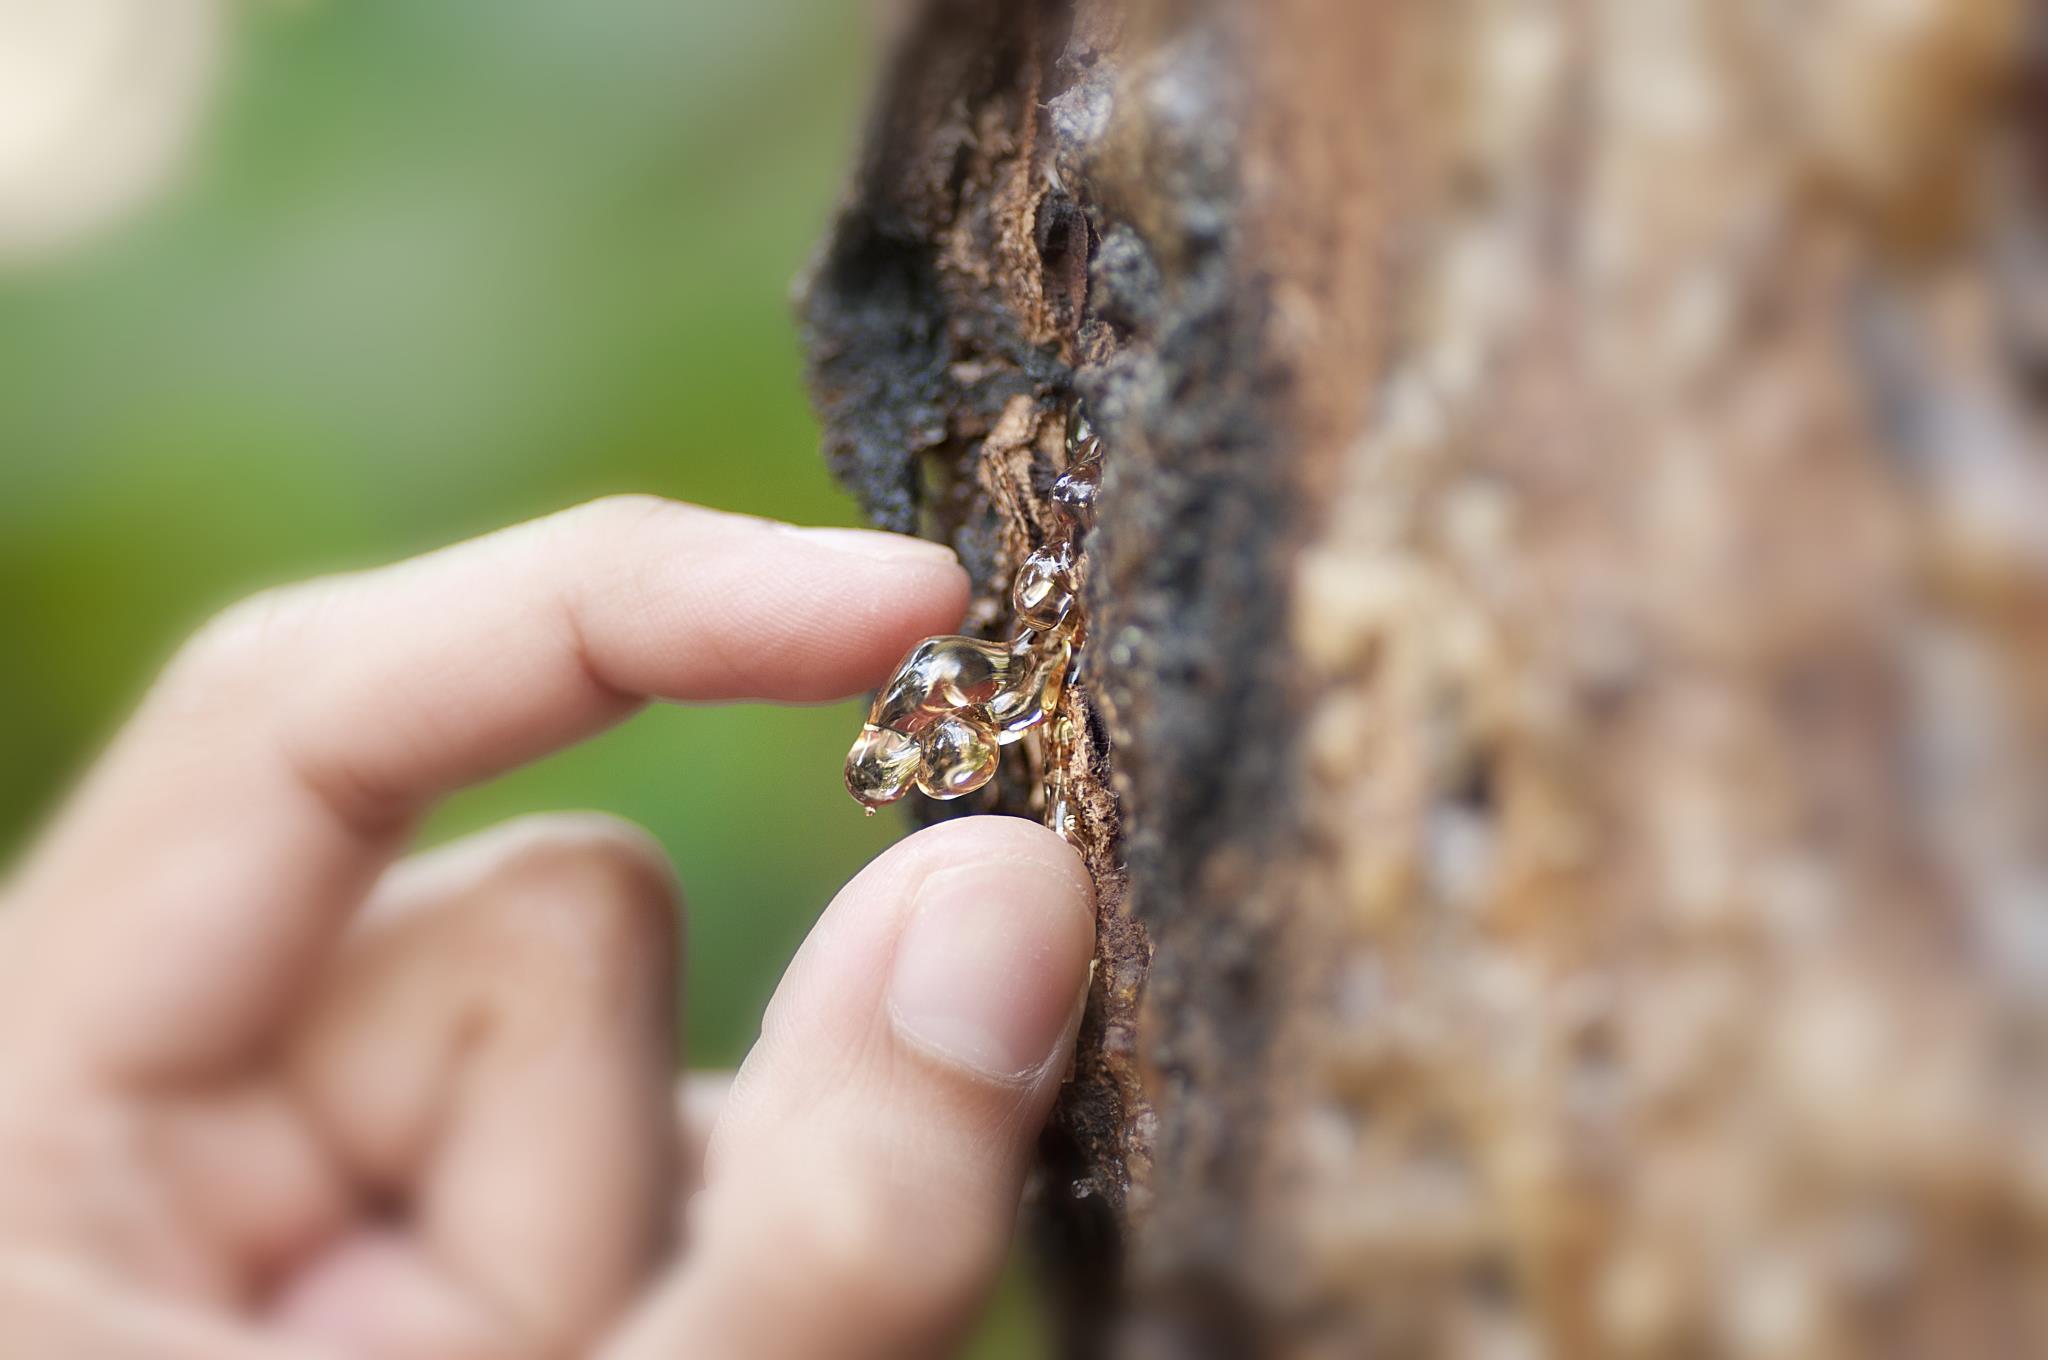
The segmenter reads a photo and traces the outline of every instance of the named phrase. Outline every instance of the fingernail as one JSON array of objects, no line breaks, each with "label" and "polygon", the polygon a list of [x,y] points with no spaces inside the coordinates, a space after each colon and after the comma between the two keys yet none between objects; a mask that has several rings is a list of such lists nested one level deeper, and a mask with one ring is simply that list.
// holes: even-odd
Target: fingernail
[{"label": "fingernail", "polygon": [[1017,1082],[1042,1070],[1066,1042],[1093,950],[1093,917],[1075,878],[1047,864],[1015,860],[963,865],[935,872],[924,882],[898,947],[889,987],[889,1001],[896,1030],[912,1044],[941,1059],[997,1082]]},{"label": "fingernail", "polygon": [[884,563],[939,562],[957,563],[957,556],[952,548],[944,544],[908,535],[859,529],[802,527],[792,531],[821,546]]}]

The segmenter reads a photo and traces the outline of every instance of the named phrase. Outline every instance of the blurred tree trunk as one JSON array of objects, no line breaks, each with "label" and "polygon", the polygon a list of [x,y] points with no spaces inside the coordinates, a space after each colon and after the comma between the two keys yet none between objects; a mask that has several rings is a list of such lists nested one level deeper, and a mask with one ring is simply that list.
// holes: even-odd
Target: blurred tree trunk
[{"label": "blurred tree trunk", "polygon": [[[986,588],[979,626],[1000,630],[1003,586],[1039,510],[1068,394],[1084,394],[1106,435],[1108,478],[1088,552],[1089,643],[1074,697],[1088,854],[1102,889],[1101,965],[1077,1071],[1048,1142],[1037,1221],[1071,1353],[1128,1356],[1988,1356],[2048,1354],[2048,455],[2048,254],[2040,15],[2018,0],[1083,0],[935,1],[903,10],[856,182],[802,302],[830,458],[879,523],[954,541]],[[1008,771],[995,805],[1030,810],[1030,770]]]}]

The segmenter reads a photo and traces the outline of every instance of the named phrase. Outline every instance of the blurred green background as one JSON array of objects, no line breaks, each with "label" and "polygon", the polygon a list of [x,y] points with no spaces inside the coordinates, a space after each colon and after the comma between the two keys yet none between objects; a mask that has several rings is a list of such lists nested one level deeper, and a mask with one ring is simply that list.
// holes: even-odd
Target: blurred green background
[{"label": "blurred green background", "polygon": [[[247,8],[220,103],[196,163],[142,218],[55,265],[0,279],[0,631],[0,852],[10,859],[181,636],[222,604],[265,584],[378,563],[608,492],[634,489],[806,522],[856,522],[818,460],[787,288],[827,218],[856,134],[867,58],[854,0],[326,0]],[[851,705],[820,709],[655,710],[594,743],[456,799],[430,829],[436,840],[529,810],[598,807],[639,821],[664,841],[688,886],[692,936],[687,1010],[694,1064],[731,1065],[745,1052],[774,981],[823,901],[900,828],[894,818],[864,819],[840,788],[838,766],[860,715]],[[975,1355],[1035,1355],[1042,1350],[1014,1289]]]}]

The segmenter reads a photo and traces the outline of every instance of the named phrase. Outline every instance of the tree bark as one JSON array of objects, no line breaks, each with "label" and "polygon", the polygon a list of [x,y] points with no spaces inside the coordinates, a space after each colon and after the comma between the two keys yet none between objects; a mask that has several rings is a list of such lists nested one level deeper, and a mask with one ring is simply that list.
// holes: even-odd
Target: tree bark
[{"label": "tree bark", "polygon": [[[1080,1059],[1045,1148],[1038,1231],[1069,1354],[1135,1356],[2020,1356],[2048,1345],[2048,471],[2040,431],[2048,368],[2041,14],[2022,0],[1077,0],[931,0],[903,12],[853,187],[802,293],[827,456],[879,524],[952,541],[983,587],[975,627],[1002,630],[1008,576],[1042,529],[1068,398],[1085,397],[1108,449],[1098,524],[1086,539],[1088,640],[1067,705],[1084,849],[1102,892],[1101,954]],[[1044,756],[1017,763],[975,808],[1031,812]]]}]

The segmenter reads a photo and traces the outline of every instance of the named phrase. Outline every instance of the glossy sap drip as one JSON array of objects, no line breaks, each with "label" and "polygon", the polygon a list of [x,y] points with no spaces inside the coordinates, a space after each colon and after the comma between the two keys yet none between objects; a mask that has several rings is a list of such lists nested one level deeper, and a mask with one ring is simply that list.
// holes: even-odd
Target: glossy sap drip
[{"label": "glossy sap drip", "polygon": [[[1077,407],[1069,416],[1067,468],[1052,487],[1051,498],[1069,523],[1061,536],[1030,554],[1018,568],[1010,596],[1018,630],[1006,645],[962,636],[933,637],[914,647],[879,694],[845,764],[846,788],[870,813],[905,796],[913,786],[934,799],[956,799],[984,787],[996,774],[1001,750],[1045,723],[1059,703],[1080,637],[1076,607],[1079,560],[1073,534],[1090,523],[1100,477],[1101,441]],[[1057,810],[1048,809],[1061,822],[1071,822],[1071,809],[1061,791]]]}]

